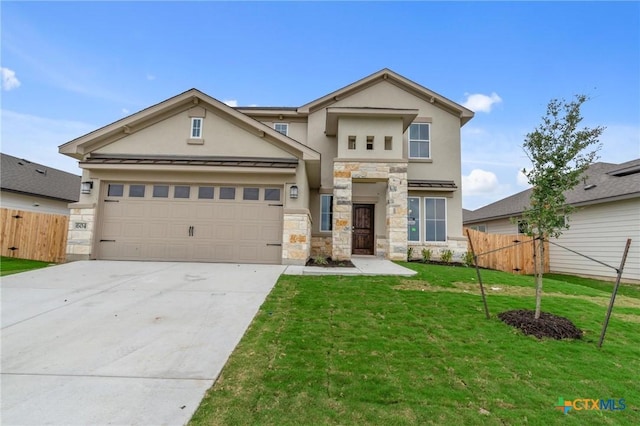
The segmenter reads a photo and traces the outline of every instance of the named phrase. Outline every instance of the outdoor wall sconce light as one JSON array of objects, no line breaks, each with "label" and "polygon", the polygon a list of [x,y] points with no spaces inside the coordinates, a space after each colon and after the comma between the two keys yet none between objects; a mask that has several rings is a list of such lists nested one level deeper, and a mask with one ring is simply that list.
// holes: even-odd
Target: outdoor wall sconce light
[{"label": "outdoor wall sconce light", "polygon": [[290,192],[289,194],[291,199],[297,199],[298,197],[298,186],[296,185],[292,185],[290,188]]},{"label": "outdoor wall sconce light", "polygon": [[81,182],[81,193],[84,194],[90,194],[92,190],[93,186],[93,182],[91,181]]}]

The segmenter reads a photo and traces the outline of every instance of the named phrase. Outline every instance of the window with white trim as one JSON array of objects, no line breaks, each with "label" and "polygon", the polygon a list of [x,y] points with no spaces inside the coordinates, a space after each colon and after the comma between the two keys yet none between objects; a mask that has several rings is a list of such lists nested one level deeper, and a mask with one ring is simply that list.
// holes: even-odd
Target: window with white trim
[{"label": "window with white trim", "polygon": [[425,197],[424,200],[425,236],[425,241],[430,242],[445,242],[447,238],[446,233],[447,228],[446,219],[446,198],[431,198]]},{"label": "window with white trim", "polygon": [[430,123],[412,123],[409,128],[409,134],[408,138],[409,148],[409,158],[424,159],[430,159]]},{"label": "window with white trim", "polygon": [[289,126],[288,123],[274,123],[274,129],[278,132],[286,136],[288,136],[288,130]]},{"label": "window with white trim", "polygon": [[408,232],[408,241],[420,241],[420,197],[408,197],[408,216],[407,220]]},{"label": "window with white trim", "polygon": [[332,231],[332,224],[333,202],[333,195],[321,195],[320,198],[321,202],[320,221],[320,231]]},{"label": "window with white trim", "polygon": [[481,232],[486,232],[486,226],[485,224],[481,224],[479,225],[471,225],[469,228],[473,230],[475,230]]},{"label": "window with white trim", "polygon": [[191,122],[191,133],[190,137],[193,139],[198,139],[202,138],[202,127],[203,119],[200,117],[192,117]]}]

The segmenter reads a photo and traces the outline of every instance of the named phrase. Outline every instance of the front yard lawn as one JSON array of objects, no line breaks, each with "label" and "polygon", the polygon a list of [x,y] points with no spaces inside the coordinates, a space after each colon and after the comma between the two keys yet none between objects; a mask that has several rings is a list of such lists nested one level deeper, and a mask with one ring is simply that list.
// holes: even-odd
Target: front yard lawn
[{"label": "front yard lawn", "polygon": [[[581,340],[541,340],[525,335],[496,319],[498,313],[513,309],[534,309],[534,278],[491,271],[482,271],[492,318],[486,321],[473,268],[404,264],[420,273],[414,278],[386,277],[282,276],[258,313],[254,321],[191,420],[192,425],[273,424],[343,424],[532,425],[640,424],[640,288],[629,286],[618,297],[604,345],[598,350],[597,341],[609,298],[608,287],[596,288],[560,278],[546,279],[542,310],[571,319],[585,334]],[[567,415],[555,408],[560,397],[567,401],[577,399],[614,399],[619,409],[619,399],[624,398],[625,410],[571,410]]]},{"label": "front yard lawn", "polygon": [[49,266],[52,263],[31,260],[7,257],[2,256],[0,259],[0,276],[3,276],[16,273],[28,271],[33,269],[37,269]]}]

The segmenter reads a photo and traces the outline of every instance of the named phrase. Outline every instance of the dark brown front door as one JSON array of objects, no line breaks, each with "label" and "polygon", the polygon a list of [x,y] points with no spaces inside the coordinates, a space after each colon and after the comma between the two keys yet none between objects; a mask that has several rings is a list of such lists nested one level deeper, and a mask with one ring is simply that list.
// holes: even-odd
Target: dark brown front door
[{"label": "dark brown front door", "polygon": [[374,206],[369,204],[353,204],[353,221],[352,244],[352,254],[358,254],[370,255],[374,254]]}]

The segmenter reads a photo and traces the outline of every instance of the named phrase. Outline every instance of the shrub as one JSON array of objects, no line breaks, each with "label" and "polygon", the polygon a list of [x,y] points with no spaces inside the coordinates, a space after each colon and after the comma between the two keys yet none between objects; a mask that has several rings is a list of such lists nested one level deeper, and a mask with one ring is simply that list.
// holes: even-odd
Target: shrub
[{"label": "shrub", "polygon": [[407,252],[407,260],[411,260],[413,256],[414,248],[412,247],[408,247]]},{"label": "shrub", "polygon": [[441,249],[440,256],[441,260],[446,263],[450,263],[452,259],[453,255],[453,252],[449,249],[443,249],[442,251]]},{"label": "shrub", "polygon": [[328,260],[325,256],[321,255],[317,255],[312,258],[313,263],[317,265],[326,265],[328,264]]},{"label": "shrub", "polygon": [[469,266],[474,266],[474,260],[473,253],[469,251],[468,251],[464,253],[463,257],[463,261],[466,266],[471,267]]},{"label": "shrub", "polygon": [[431,260],[432,252],[430,249],[423,248],[421,253],[422,255],[422,262],[425,263],[429,262]]}]

